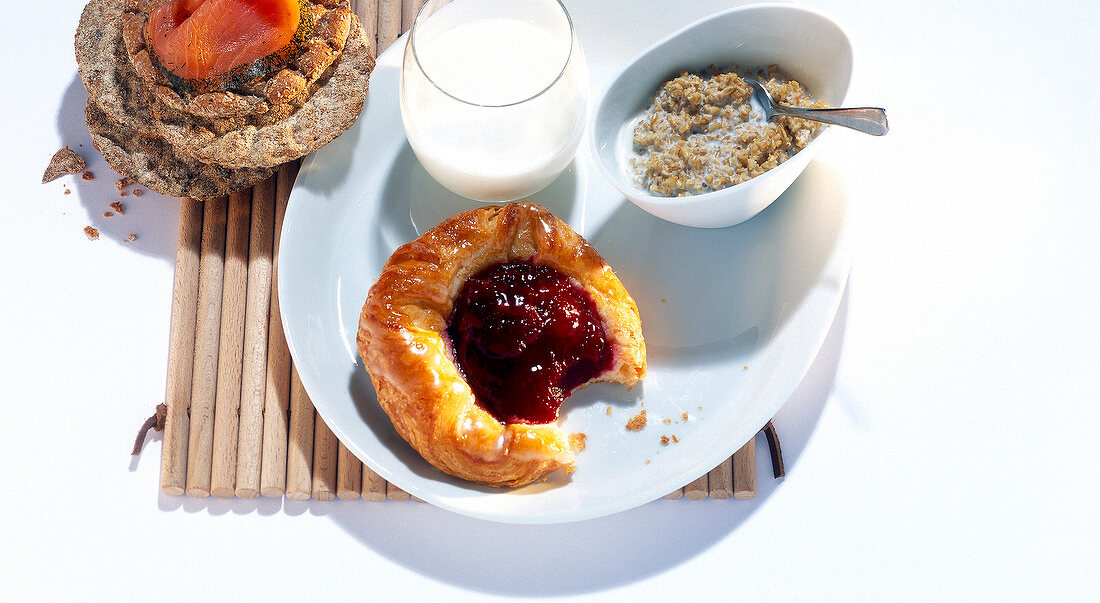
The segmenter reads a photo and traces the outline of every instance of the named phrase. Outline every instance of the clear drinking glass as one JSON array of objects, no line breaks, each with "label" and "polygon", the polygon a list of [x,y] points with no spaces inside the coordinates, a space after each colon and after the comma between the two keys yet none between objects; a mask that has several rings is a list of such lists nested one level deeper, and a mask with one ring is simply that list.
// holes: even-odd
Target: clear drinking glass
[{"label": "clear drinking glass", "polygon": [[559,0],[427,0],[422,6],[410,31],[403,60],[400,95],[402,121],[411,146],[426,171],[441,184],[459,195],[482,201],[516,200],[539,191],[555,179],[571,161],[582,137],[586,120],[588,89],[586,63],[568,12]]}]

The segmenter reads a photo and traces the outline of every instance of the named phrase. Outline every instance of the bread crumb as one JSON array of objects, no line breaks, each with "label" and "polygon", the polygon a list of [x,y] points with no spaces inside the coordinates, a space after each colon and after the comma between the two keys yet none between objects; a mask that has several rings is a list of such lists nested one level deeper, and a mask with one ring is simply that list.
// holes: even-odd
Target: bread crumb
[{"label": "bread crumb", "polygon": [[[52,157],[42,177],[42,183],[47,183],[65,174],[73,174],[78,173],[84,170],[86,166],[85,160],[74,151],[67,146],[57,151]],[[67,190],[65,194],[69,194]]]},{"label": "bread crumb", "polygon": [[609,416],[613,415],[612,414],[612,406],[608,405],[606,409],[606,414]]},{"label": "bread crumb", "polygon": [[94,180],[94,176],[93,172],[85,170],[82,174],[82,179],[87,181]]},{"label": "bread crumb", "polygon": [[110,211],[106,211],[103,213],[103,217],[108,218],[113,216],[114,214]]},{"label": "bread crumb", "polygon": [[748,370],[749,367],[746,365],[744,365],[743,368],[743,370]]},{"label": "bread crumb", "polygon": [[626,429],[632,431],[638,431],[644,428],[647,422],[646,412],[643,408],[640,413],[631,418],[626,424]]},{"label": "bread crumb", "polygon": [[670,438],[666,435],[661,435],[660,437],[660,441],[662,445],[666,446],[670,443]]},{"label": "bread crumb", "polygon": [[[576,468],[575,465],[570,465],[566,467],[565,466],[564,473],[567,475],[571,475],[575,472]],[[546,478],[544,478],[545,482]]]},{"label": "bread crumb", "polygon": [[123,197],[127,196],[128,193],[124,190],[122,191],[120,191],[120,196]]},{"label": "bread crumb", "polygon": [[128,242],[133,242],[137,240],[137,237],[135,233],[130,233],[125,241]]},{"label": "bread crumb", "polygon": [[116,201],[109,204],[109,207],[115,211],[119,215],[125,215],[125,208],[121,201]]},{"label": "bread crumb", "polygon": [[685,411],[686,412],[682,412],[681,416],[682,420],[687,421],[689,418],[689,416],[687,412]]},{"label": "bread crumb", "polygon": [[134,189],[132,192],[133,196],[138,197],[140,197],[143,193],[144,192],[140,189]]},{"label": "bread crumb", "polygon": [[134,184],[135,180],[129,176],[124,176],[124,177],[116,181],[115,185],[120,192],[124,190],[127,186]]},{"label": "bread crumb", "polygon": [[63,193],[65,195],[67,195],[71,194],[71,190],[67,188],[64,188]]},{"label": "bread crumb", "polygon": [[572,451],[577,452],[583,451],[586,447],[586,433],[571,433],[568,438],[570,447]]},{"label": "bread crumb", "polygon": [[673,421],[669,418],[665,418],[661,421],[665,424],[669,424]]},{"label": "bread crumb", "polygon": [[679,439],[676,435],[672,435],[671,437],[673,442],[676,443],[680,442],[679,441]]},{"label": "bread crumb", "polygon": [[85,226],[83,230],[89,240],[94,240],[98,239],[100,234],[98,230],[91,226]]},{"label": "bread crumb", "polygon": [[646,463],[647,465],[651,463],[651,460],[650,459],[646,459],[645,461],[645,465]]}]

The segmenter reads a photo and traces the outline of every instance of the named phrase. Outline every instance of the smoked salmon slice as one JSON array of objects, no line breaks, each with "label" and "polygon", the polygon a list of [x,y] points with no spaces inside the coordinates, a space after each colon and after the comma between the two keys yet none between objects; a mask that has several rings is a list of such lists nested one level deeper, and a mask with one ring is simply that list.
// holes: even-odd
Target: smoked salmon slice
[{"label": "smoked salmon slice", "polygon": [[[271,65],[260,64],[279,55],[278,61],[285,63],[287,58],[282,51],[294,42],[302,21],[301,0],[168,0],[150,13],[146,32],[153,52],[162,69],[183,80],[204,80],[221,77],[242,66],[255,66],[255,69],[245,69],[249,80],[274,71]],[[222,81],[218,88],[230,88]]]}]

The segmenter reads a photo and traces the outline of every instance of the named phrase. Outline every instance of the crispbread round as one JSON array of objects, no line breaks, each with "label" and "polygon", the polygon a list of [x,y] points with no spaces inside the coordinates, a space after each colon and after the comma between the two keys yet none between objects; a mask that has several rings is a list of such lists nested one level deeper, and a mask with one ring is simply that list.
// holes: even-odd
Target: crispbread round
[{"label": "crispbread round", "polygon": [[201,198],[219,197],[247,187],[267,178],[274,172],[274,168],[253,168],[233,169],[218,165],[199,162],[177,153],[164,140],[144,135],[114,121],[89,99],[86,109],[86,116],[94,145],[117,172],[133,178],[147,188],[170,196]]},{"label": "crispbread round", "polygon": [[360,21],[352,15],[350,33],[341,54],[318,80],[310,98],[283,119],[259,127],[248,125],[225,132],[211,131],[208,120],[168,110],[157,103],[153,93],[131,64],[123,42],[123,0],[90,0],[83,12],[75,38],[76,56],[81,77],[89,93],[89,100],[116,125],[149,137],[162,138],[176,154],[188,156],[177,161],[182,166],[192,161],[234,168],[270,168],[303,156],[322,147],[350,127],[360,115],[375,62]]}]

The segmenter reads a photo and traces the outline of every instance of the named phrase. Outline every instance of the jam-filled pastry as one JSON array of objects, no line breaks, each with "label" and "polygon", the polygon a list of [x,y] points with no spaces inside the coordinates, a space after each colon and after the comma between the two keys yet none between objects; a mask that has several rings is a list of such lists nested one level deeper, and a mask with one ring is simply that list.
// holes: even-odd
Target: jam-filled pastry
[{"label": "jam-filled pastry", "polygon": [[632,385],[646,375],[646,351],[636,304],[612,270],[587,241],[544,208],[527,202],[483,207],[455,215],[393,252],[370,291],[360,317],[357,344],[382,406],[400,435],[434,466],[451,475],[491,486],[522,486],[562,467],[572,467],[574,461],[567,435],[555,424],[560,404],[576,389],[597,381]]}]

